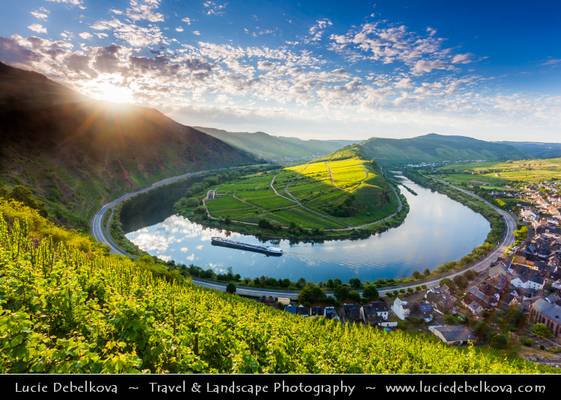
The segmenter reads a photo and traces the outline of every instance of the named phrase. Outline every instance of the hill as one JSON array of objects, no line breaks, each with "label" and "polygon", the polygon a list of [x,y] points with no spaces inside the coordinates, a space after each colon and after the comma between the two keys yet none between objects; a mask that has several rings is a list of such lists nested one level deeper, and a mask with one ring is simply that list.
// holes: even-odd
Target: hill
[{"label": "hill", "polygon": [[390,165],[443,162],[473,161],[478,160],[492,161],[525,158],[525,153],[507,144],[489,142],[462,136],[449,136],[434,134],[428,134],[423,136],[405,139],[396,139],[374,138],[368,140],[360,145],[363,155],[369,159],[374,159],[381,164]]},{"label": "hill", "polygon": [[[365,233],[383,230],[400,223],[407,211],[397,193],[386,180],[382,172],[374,161],[361,159],[356,146],[350,146],[322,158],[316,159],[304,164],[242,176],[213,186],[205,188],[197,194],[188,193],[191,198],[185,198],[177,203],[176,210],[187,217],[208,224],[228,225],[228,229],[259,234],[275,237],[315,238],[320,237],[343,237],[357,235],[356,229],[362,229]],[[199,204],[202,198],[205,209],[202,213],[192,206]]]},{"label": "hill", "polygon": [[39,74],[14,68],[0,63],[0,184],[17,192],[14,197],[36,204],[43,202],[44,207],[55,219],[85,228],[88,219],[102,203],[118,194],[163,178],[195,170],[256,162],[254,157],[206,134],[176,122],[154,109],[93,101]]},{"label": "hill", "polygon": [[0,370],[4,373],[122,373],[126,372],[183,373],[426,373],[533,373],[553,370],[472,346],[461,348],[449,347],[424,334],[390,333],[364,326],[351,326],[320,318],[301,318],[240,297],[197,288],[177,269],[169,269],[147,257],[136,260],[105,254],[106,250],[86,237],[57,227],[31,209],[0,199],[0,250],[1,268],[0,291]]},{"label": "hill", "polygon": [[355,141],[345,140],[306,140],[290,137],[275,136],[262,132],[230,132],[213,128],[197,127],[196,128],[233,146],[251,153],[262,159],[280,163],[287,163],[308,160],[324,155],[351,144],[355,143]]},{"label": "hill", "polygon": [[523,153],[524,153],[527,159],[538,158],[554,158],[561,157],[561,143],[552,143],[530,142],[522,142],[505,141],[501,142],[497,142],[511,146]]}]

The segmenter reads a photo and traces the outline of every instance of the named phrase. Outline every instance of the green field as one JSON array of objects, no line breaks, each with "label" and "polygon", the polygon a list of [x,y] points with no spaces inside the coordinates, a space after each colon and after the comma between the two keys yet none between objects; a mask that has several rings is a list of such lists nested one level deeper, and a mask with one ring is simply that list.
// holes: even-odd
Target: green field
[{"label": "green field", "polygon": [[375,163],[361,158],[353,147],[333,153],[327,157],[292,167],[247,175],[230,182],[223,183],[211,189],[212,194],[204,201],[212,220],[226,220],[230,223],[236,224],[255,225],[264,220],[281,228],[318,229],[335,232],[346,232],[358,227],[367,229],[369,224],[398,212],[400,200]]},{"label": "green field", "polygon": [[439,168],[431,173],[433,177],[446,181],[454,185],[465,187],[476,192],[502,208],[513,209],[526,202],[522,193],[528,184],[538,183],[549,180],[561,180],[561,157],[552,159],[524,160],[501,162],[490,162],[455,164]]},{"label": "green field", "polygon": [[512,161],[496,163],[489,162],[481,163],[457,164],[447,166],[439,169],[440,173],[444,174],[445,179],[452,182],[468,184],[472,183],[481,186],[481,182],[490,185],[501,187],[510,183],[534,183],[549,180],[561,179],[561,158],[555,158],[551,159],[527,160]]}]

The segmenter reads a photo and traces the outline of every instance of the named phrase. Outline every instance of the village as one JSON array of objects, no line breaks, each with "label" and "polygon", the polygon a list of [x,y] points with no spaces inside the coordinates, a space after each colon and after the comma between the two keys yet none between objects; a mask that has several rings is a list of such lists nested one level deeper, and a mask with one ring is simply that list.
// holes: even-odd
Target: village
[{"label": "village", "polygon": [[547,181],[542,183],[530,185],[519,190],[495,191],[490,193],[492,197],[515,197],[523,200],[515,209],[520,227],[515,244],[489,268],[479,273],[468,271],[451,279],[442,279],[439,286],[429,288],[419,287],[415,290],[392,292],[383,297],[365,303],[353,302],[327,306],[312,305],[306,306],[284,298],[264,298],[260,301],[303,317],[323,317],[346,323],[360,323],[386,330],[402,329],[413,332],[424,332],[432,334],[447,345],[465,345],[469,343],[490,346],[497,349],[521,349],[521,355],[530,360],[551,365],[561,366],[561,181]]}]

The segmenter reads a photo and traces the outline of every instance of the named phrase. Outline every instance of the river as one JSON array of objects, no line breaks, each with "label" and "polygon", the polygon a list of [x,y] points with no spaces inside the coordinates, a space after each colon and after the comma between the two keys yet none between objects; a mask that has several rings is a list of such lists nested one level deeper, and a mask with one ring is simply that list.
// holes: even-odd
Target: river
[{"label": "river", "polygon": [[432,269],[441,264],[461,258],[484,241],[490,229],[488,221],[478,213],[438,192],[434,192],[404,178],[403,183],[414,191],[417,196],[400,187],[410,207],[408,215],[400,226],[365,239],[329,241],[314,244],[306,243],[291,244],[285,239],[277,245],[285,251],[282,257],[268,257],[261,254],[227,248],[212,246],[209,239],[213,236],[228,236],[234,240],[250,243],[259,243],[258,239],[253,236],[207,228],[180,216],[173,215],[159,223],[128,233],[126,237],[143,250],[162,259],[188,265],[192,264],[205,268],[211,268],[217,272],[227,272],[229,268],[243,277],[267,276],[295,280],[300,278],[317,282],[336,277],[346,282],[351,278],[358,278],[364,281],[403,277],[427,268]]}]

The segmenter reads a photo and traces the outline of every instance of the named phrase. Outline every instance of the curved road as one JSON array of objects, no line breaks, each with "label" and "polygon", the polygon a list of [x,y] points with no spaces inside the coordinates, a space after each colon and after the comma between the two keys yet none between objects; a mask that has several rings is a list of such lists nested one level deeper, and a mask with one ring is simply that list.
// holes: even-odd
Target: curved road
[{"label": "curved road", "polygon": [[[379,290],[380,295],[403,289],[416,288],[424,285],[428,288],[438,286],[442,279],[449,279],[462,274],[469,270],[480,272],[486,269],[502,255],[506,249],[514,243],[514,234],[517,224],[512,215],[473,193],[464,189],[455,186],[443,181],[439,181],[461,192],[484,202],[501,215],[505,222],[506,231],[502,241],[496,248],[483,259],[461,270],[449,273],[432,280],[381,288]],[[192,177],[226,169],[226,168],[200,171],[168,178],[154,183],[150,186],[136,191],[125,194],[103,206],[93,217],[91,231],[96,240],[108,246],[113,253],[128,256],[130,255],[119,247],[111,238],[107,224],[111,218],[105,218],[108,212],[112,213],[113,209],[123,202],[139,194]],[[252,297],[260,297],[267,296],[297,299],[299,291],[293,290],[279,290],[244,287],[237,287],[236,292],[241,295]],[[226,291],[226,283],[193,278],[193,283],[206,288],[222,291]],[[334,295],[328,291],[329,296]]]}]

